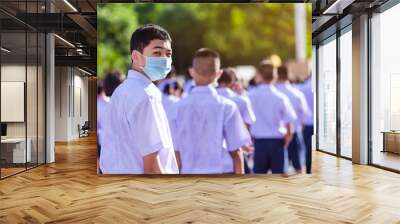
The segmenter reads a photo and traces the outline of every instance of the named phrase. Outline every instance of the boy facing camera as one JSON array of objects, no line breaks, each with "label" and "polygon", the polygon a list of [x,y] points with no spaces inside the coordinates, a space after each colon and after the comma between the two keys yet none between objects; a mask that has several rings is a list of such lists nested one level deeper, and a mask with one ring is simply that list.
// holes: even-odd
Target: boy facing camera
[{"label": "boy facing camera", "polygon": [[166,115],[162,105],[162,96],[160,90],[151,82],[157,80],[164,79],[171,69],[171,38],[167,31],[156,25],[149,24],[139,28],[132,34],[131,41],[131,54],[132,68],[128,73],[128,77],[113,93],[107,115],[102,144],[102,151],[100,157],[100,168],[104,174],[174,174],[178,173],[178,167],[175,156],[169,127]]},{"label": "boy facing camera", "polygon": [[[244,174],[243,159],[241,147],[250,144],[251,140],[238,109],[234,102],[219,95],[213,86],[221,74],[220,63],[220,59],[218,53],[210,49],[202,48],[195,53],[192,64],[192,68],[189,69],[190,74],[196,84],[188,96],[184,98],[177,104],[175,117],[173,120],[174,145],[175,145],[182,174],[220,174],[224,173],[224,164],[223,160],[224,154],[228,151],[233,163],[233,173],[238,174]],[[226,147],[222,146],[225,140]]]}]

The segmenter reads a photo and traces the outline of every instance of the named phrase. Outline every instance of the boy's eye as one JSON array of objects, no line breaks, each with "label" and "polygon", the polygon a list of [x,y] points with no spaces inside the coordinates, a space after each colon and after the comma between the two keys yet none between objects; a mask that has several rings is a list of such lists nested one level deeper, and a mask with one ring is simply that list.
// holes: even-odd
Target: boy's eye
[{"label": "boy's eye", "polygon": [[160,56],[161,54],[161,52],[154,52],[153,54],[156,56]]}]

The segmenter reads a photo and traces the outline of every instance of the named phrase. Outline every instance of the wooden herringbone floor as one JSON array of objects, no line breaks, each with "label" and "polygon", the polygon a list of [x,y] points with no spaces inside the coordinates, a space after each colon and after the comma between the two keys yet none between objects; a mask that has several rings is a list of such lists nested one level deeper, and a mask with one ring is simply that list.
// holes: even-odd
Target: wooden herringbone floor
[{"label": "wooden herringbone floor", "polygon": [[302,175],[285,178],[278,176],[218,177],[203,176],[199,177],[164,177],[100,176],[96,175],[96,146],[94,138],[86,138],[80,141],[57,145],[56,163],[40,167],[7,179],[0,181],[0,223],[178,223],[386,223],[400,223],[400,175],[367,166],[352,165],[350,161],[340,159],[321,153],[314,153],[314,175]]}]

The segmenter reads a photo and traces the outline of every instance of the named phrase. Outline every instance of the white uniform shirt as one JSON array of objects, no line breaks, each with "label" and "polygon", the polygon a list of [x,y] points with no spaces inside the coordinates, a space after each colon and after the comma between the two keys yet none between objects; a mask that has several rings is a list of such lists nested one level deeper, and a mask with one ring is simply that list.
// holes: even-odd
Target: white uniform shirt
[{"label": "white uniform shirt", "polygon": [[130,69],[128,74],[128,78],[113,92],[108,110],[107,118],[105,119],[107,128],[103,130],[104,134],[104,138],[100,160],[100,168],[104,174],[140,174],[144,173],[143,162],[143,157],[154,152],[159,152],[161,168],[165,173],[172,174],[178,173],[178,169],[177,165],[167,118],[162,105],[161,93],[157,87],[148,79],[144,75]]},{"label": "white uniform shirt", "polygon": [[[217,88],[217,93],[221,95],[233,101],[234,101],[238,108],[244,122],[249,125],[253,124],[255,120],[256,119],[250,102],[247,97],[244,97],[237,94],[230,89],[225,87],[219,87],[221,88]],[[234,171],[233,162],[232,158],[228,152],[226,152],[223,158],[224,162],[224,171],[225,173],[229,173]]]},{"label": "white uniform shirt", "polygon": [[[172,120],[175,116],[177,103],[181,100],[177,97],[172,95],[163,94],[162,99],[162,103],[167,117],[170,129],[170,134],[171,132],[172,139],[174,139],[174,132]],[[175,145],[173,146],[175,147]],[[175,150],[175,148],[173,149]]]},{"label": "white uniform shirt", "polygon": [[[249,143],[251,139],[238,110],[234,102],[224,97],[220,96],[214,88],[209,86],[195,86],[192,90],[189,95],[178,102],[175,115],[173,122],[174,142],[176,148],[180,153],[182,164],[181,174],[210,174],[223,173],[224,169],[223,156],[229,151],[233,151]],[[226,148],[223,147],[223,141],[226,141]]]},{"label": "white uniform shirt", "polygon": [[277,89],[286,95],[289,99],[297,116],[297,118],[294,124],[294,132],[298,132],[302,130],[302,126],[304,123],[309,113],[306,100],[304,94],[297,89],[293,87],[290,83],[277,83],[276,85]]},{"label": "white uniform shirt", "polygon": [[230,89],[228,88],[223,87],[221,88],[217,88],[217,93],[235,102],[243,119],[245,123],[250,125],[251,124],[256,120],[250,101],[249,101],[244,97],[237,94]]},{"label": "white uniform shirt", "polygon": [[265,138],[280,139],[284,137],[287,132],[286,124],[289,123],[293,124],[297,118],[293,108],[287,96],[286,96],[275,88],[274,86],[267,84],[260,84],[255,88],[249,96],[256,118],[257,118],[255,122],[250,128],[251,133],[254,138]]},{"label": "white uniform shirt", "polygon": [[[162,97],[162,103],[168,120],[170,128],[171,126],[172,118],[175,111],[176,104],[179,102],[180,98],[177,97],[173,95],[163,94]],[[172,130],[170,131],[172,132]],[[172,134],[174,133],[170,133]]]},{"label": "white uniform shirt", "polygon": [[303,83],[297,85],[298,89],[303,93],[306,99],[309,112],[304,121],[305,125],[313,125],[314,123],[314,95],[312,91],[312,87],[311,78],[310,78]]},{"label": "white uniform shirt", "polygon": [[98,144],[101,145],[102,145],[101,140],[102,142],[102,131],[104,127],[104,118],[106,114],[107,108],[109,104],[109,98],[106,99],[103,95],[101,95],[97,97],[97,126]]}]

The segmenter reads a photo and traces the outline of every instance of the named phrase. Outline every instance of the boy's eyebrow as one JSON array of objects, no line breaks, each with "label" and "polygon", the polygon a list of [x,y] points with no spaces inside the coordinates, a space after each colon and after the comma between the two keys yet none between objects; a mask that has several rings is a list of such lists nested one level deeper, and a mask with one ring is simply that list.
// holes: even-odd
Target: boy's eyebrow
[{"label": "boy's eyebrow", "polygon": [[155,49],[165,49],[169,51],[172,51],[172,49],[169,49],[162,46],[156,46],[152,48]]}]

